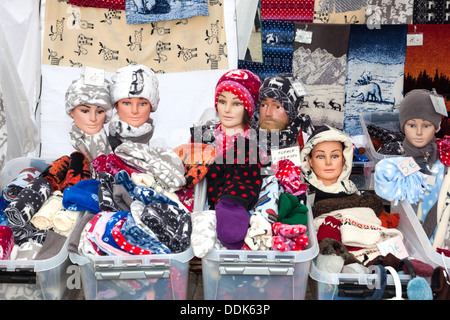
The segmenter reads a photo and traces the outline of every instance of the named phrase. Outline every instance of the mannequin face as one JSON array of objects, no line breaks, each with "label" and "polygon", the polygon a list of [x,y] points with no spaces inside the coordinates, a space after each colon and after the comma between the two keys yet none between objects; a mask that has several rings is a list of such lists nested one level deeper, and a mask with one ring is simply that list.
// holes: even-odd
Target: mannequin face
[{"label": "mannequin face", "polygon": [[222,91],[218,97],[217,105],[217,109],[220,121],[222,125],[222,130],[226,132],[229,135],[239,132],[244,130],[244,115],[246,111],[242,102],[236,95],[228,91]]},{"label": "mannequin face", "polygon": [[405,136],[410,143],[414,146],[418,148],[422,148],[426,146],[434,137],[436,128],[431,122],[426,120],[420,119],[410,119],[405,123],[404,128]]},{"label": "mannequin face", "polygon": [[134,97],[132,98],[126,98],[119,100],[116,104],[117,111],[120,119],[130,125],[134,127],[138,127],[145,123],[149,118],[151,111],[151,105],[149,101],[144,98]]},{"label": "mannequin face", "polygon": [[278,100],[271,98],[266,97],[261,100],[259,111],[260,117],[260,127],[270,132],[273,130],[282,130],[286,128],[289,124],[289,118],[284,108]]},{"label": "mannequin face", "polygon": [[310,165],[318,179],[322,181],[325,186],[331,185],[337,182],[338,177],[341,175],[343,168],[344,163],[343,148],[342,143],[338,141],[326,141],[318,144],[314,147],[310,155],[308,160]]},{"label": "mannequin face", "polygon": [[87,104],[77,105],[70,113],[71,118],[72,117],[75,124],[78,128],[87,134],[92,135],[98,133],[103,127],[105,121],[106,115],[106,111],[104,108],[93,105]]}]

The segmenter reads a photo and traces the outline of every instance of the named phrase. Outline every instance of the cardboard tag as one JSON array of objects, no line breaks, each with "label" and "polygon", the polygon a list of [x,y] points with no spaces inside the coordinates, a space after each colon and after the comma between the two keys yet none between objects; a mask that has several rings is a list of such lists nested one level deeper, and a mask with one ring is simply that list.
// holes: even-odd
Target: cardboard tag
[{"label": "cardboard tag", "polygon": [[105,79],[105,75],[104,70],[96,68],[85,66],[84,69],[84,80],[85,84],[99,86],[104,86]]},{"label": "cardboard tag", "polygon": [[301,166],[300,155],[300,150],[298,146],[294,146],[294,147],[285,148],[281,149],[271,149],[272,164],[284,159],[288,159],[292,161],[293,162],[295,166]]},{"label": "cardboard tag", "polygon": [[434,186],[436,182],[436,177],[432,175],[425,175],[425,181],[427,185]]},{"label": "cardboard tag", "polygon": [[409,257],[409,255],[405,246],[400,236],[395,236],[385,241],[378,243],[377,244],[378,247],[381,253],[381,255],[385,256],[390,253],[394,255],[396,257],[400,259],[403,259]]},{"label": "cardboard tag", "polygon": [[436,93],[431,93],[430,96],[431,99],[435,110],[438,113],[446,117],[448,116],[448,115],[444,98],[440,95]]},{"label": "cardboard tag", "polygon": [[398,169],[401,171],[404,176],[407,176],[415,172],[420,170],[420,168],[418,164],[416,163],[412,157],[408,157],[407,159],[397,164]]},{"label": "cardboard tag", "polygon": [[415,33],[413,34],[407,34],[407,46],[422,46],[423,44],[423,34],[421,33]]},{"label": "cardboard tag", "polygon": [[312,43],[312,31],[307,31],[303,29],[296,29],[296,34],[294,38],[294,41],[301,43],[310,44]]}]

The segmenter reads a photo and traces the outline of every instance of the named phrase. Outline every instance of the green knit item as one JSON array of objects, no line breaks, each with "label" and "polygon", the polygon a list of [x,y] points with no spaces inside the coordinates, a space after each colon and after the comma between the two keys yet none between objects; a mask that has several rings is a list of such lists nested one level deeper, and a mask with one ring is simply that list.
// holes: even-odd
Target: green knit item
[{"label": "green knit item", "polygon": [[303,225],[307,225],[307,217],[308,207],[300,203],[298,197],[292,194],[288,193],[281,193],[279,199],[279,208],[278,217],[277,221],[280,222],[291,225],[301,224]]}]

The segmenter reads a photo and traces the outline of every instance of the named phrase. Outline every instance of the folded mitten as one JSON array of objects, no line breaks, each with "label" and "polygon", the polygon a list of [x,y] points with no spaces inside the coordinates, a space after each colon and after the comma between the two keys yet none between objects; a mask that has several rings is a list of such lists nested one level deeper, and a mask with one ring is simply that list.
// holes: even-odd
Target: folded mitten
[{"label": "folded mitten", "polygon": [[57,190],[62,190],[64,182],[70,163],[70,156],[64,155],[51,163],[40,175],[49,181],[53,187],[52,191]]},{"label": "folded mitten", "polygon": [[216,229],[218,238],[223,245],[229,249],[238,250],[243,246],[249,225],[249,216],[247,210],[240,204],[231,200],[223,199],[217,203],[215,208],[216,214]]},{"label": "folded mitten", "polygon": [[247,234],[245,238],[245,242],[251,250],[269,250],[272,246],[272,225],[259,211],[255,211],[250,218],[250,226],[248,229]]},{"label": "folded mitten", "polygon": [[216,214],[214,210],[207,210],[203,211],[191,212],[192,227],[191,244],[194,255],[199,258],[203,257],[213,250],[215,244],[217,239],[216,224]]},{"label": "folded mitten", "polygon": [[300,203],[298,197],[292,194],[288,193],[281,193],[279,200],[279,208],[278,217],[277,221],[287,224],[300,224],[307,225],[307,216],[308,208],[304,204]]}]

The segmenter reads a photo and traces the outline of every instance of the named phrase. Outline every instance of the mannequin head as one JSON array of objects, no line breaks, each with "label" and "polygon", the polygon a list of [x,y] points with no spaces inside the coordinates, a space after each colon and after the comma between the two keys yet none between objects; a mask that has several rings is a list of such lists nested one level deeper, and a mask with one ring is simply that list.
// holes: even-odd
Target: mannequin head
[{"label": "mannequin head", "polygon": [[215,107],[218,114],[222,126],[222,130],[231,129],[236,133],[243,130],[249,126],[251,117],[255,111],[259,88],[261,84],[258,76],[247,70],[241,69],[234,69],[222,75],[217,84],[215,90]]},{"label": "mannequin head", "polygon": [[159,103],[159,82],[154,72],[149,68],[143,65],[128,65],[128,66],[118,69],[112,78],[112,84],[110,88],[111,94],[111,98],[117,110],[119,118],[131,126],[136,127],[140,126],[149,120],[151,112],[156,111]]},{"label": "mannequin head", "polygon": [[280,73],[266,78],[260,88],[259,93],[259,101],[257,111],[259,114],[259,122],[260,128],[268,131],[277,130],[285,130],[290,124],[298,115],[298,109],[303,100],[303,96],[301,96],[296,88],[296,85],[301,85],[300,81],[296,79],[291,73]]},{"label": "mannequin head", "polygon": [[138,127],[145,123],[149,119],[152,108],[151,104],[147,99],[138,97],[134,97],[130,98],[125,98],[118,101],[115,104],[119,118],[123,121],[134,127]]},{"label": "mannequin head", "polygon": [[82,74],[79,78],[75,79],[69,87],[65,94],[66,102],[66,113],[71,117],[78,128],[84,132],[91,135],[97,133],[102,129],[104,124],[110,120],[112,113],[112,105],[108,88],[109,82],[105,80],[104,86],[100,86],[84,83],[84,75]]},{"label": "mannequin head", "polygon": [[72,117],[75,124],[78,128],[87,134],[92,135],[96,134],[102,129],[105,122],[106,116],[106,111],[104,108],[89,104],[82,104],[77,106],[71,110],[70,115]]},{"label": "mannequin head", "polygon": [[404,125],[404,129],[405,137],[413,146],[418,148],[422,148],[428,145],[432,141],[435,136],[436,129],[433,123],[430,122],[430,121],[418,118],[408,119]]},{"label": "mannequin head", "polygon": [[343,168],[345,161],[343,154],[343,144],[339,141],[325,141],[319,143],[315,145],[310,154],[308,160],[310,166],[314,172],[318,180],[322,181],[325,186],[328,186],[336,183],[343,170]]}]

